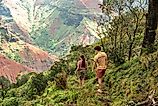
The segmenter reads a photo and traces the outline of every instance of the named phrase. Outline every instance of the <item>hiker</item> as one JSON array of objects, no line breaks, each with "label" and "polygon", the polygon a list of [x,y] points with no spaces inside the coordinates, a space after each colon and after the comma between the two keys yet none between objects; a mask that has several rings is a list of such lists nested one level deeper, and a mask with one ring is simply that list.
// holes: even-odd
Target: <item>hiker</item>
[{"label": "hiker", "polygon": [[81,54],[80,59],[77,63],[77,67],[76,71],[78,78],[79,76],[80,81],[80,85],[81,87],[84,83],[86,74],[87,66],[86,61],[84,55],[82,55]]},{"label": "hiker", "polygon": [[94,69],[96,73],[96,77],[98,81],[99,86],[98,84],[99,87],[98,92],[102,93],[100,92],[102,92],[101,87],[102,89],[102,83],[105,72],[107,68],[108,61],[107,54],[105,52],[101,52],[101,47],[100,46],[96,46],[94,49],[96,53],[96,54],[93,60],[94,60],[93,67],[93,71]]}]

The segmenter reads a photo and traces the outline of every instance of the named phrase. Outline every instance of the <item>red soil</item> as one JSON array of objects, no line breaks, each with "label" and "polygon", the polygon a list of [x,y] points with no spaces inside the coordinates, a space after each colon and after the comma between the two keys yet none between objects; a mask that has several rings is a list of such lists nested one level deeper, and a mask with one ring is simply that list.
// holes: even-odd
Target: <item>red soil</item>
[{"label": "red soil", "polygon": [[52,55],[51,57],[48,53],[48,52],[42,50],[32,45],[26,43],[26,46],[25,44],[24,49],[23,49],[19,52],[21,59],[22,57],[23,63],[21,64],[25,65],[30,68],[37,71],[37,72],[41,72],[47,70],[53,65],[54,61],[57,61],[58,60],[56,56]]},{"label": "red soil", "polygon": [[18,73],[23,72],[33,72],[33,70],[16,62],[11,60],[10,60],[2,55],[0,53],[0,76],[4,76],[5,78],[9,79],[10,82],[15,83],[16,82],[16,78],[18,74]]}]

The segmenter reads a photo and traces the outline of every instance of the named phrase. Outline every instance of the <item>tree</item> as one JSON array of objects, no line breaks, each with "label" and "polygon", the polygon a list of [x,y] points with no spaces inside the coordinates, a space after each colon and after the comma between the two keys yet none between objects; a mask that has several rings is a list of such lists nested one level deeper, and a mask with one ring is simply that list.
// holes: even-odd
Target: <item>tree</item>
[{"label": "tree", "polygon": [[1,76],[0,79],[0,98],[4,99],[6,92],[10,87],[11,84],[10,81],[3,76]]},{"label": "tree", "polygon": [[143,40],[143,35],[145,24],[145,17],[144,12],[145,12],[147,8],[147,4],[145,4],[145,0],[104,0],[104,4],[103,6],[101,5],[102,12],[105,14],[105,19],[104,26],[106,30],[103,33],[108,40],[108,42],[105,42],[106,47],[106,51],[109,55],[109,56],[114,63],[118,63],[118,64],[122,63],[126,60],[131,60],[131,57],[136,56],[138,56],[140,49],[137,49],[141,47],[141,45],[142,45],[140,41]]},{"label": "tree", "polygon": [[153,46],[155,39],[156,35],[156,31],[158,22],[158,7],[157,9],[158,5],[158,0],[149,0],[148,11],[148,13],[146,15],[146,26],[144,38],[142,46],[143,48],[150,49],[149,53],[150,52],[153,50]]}]

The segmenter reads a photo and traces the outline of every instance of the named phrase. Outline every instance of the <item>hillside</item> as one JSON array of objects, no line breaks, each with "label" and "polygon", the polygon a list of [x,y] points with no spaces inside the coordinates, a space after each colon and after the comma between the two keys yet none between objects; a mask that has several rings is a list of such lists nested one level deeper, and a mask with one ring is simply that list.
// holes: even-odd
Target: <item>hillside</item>
[{"label": "hillside", "polygon": [[38,72],[41,72],[49,69],[54,62],[58,60],[57,57],[59,56],[63,56],[69,52],[71,45],[76,45],[81,44],[88,45],[95,42],[97,34],[89,30],[89,26],[95,26],[93,28],[95,29],[97,24],[93,20],[94,17],[99,17],[98,13],[102,11],[99,8],[98,1],[76,0],[67,1],[63,0],[52,1],[42,0],[36,0],[32,1],[28,0],[17,0],[13,2],[12,0],[0,0],[0,35],[1,33],[0,40],[0,52],[7,57]]},{"label": "hillside", "polygon": [[[158,93],[157,89],[158,85],[157,84],[158,66],[157,61],[158,53],[157,51],[148,55],[144,55],[138,58],[134,58],[130,61],[128,61],[121,65],[117,67],[110,63],[104,79],[104,92],[100,94],[96,91],[97,89],[94,74],[91,70],[90,63],[88,69],[88,73],[86,77],[86,82],[83,87],[79,87],[77,78],[74,73],[75,65],[74,58],[78,58],[79,54],[84,52],[88,56],[87,59],[93,57],[92,46],[84,48],[80,47],[76,47],[72,48],[71,53],[66,60],[60,60],[60,62],[56,62],[54,66],[48,71],[44,72],[41,74],[35,74],[33,73],[29,75],[21,77],[18,81],[14,88],[8,90],[3,98],[5,98],[0,102],[2,106],[3,105],[31,106],[35,105],[46,106],[65,106],[69,105],[74,106],[86,106],[84,105],[93,106],[136,106],[151,106],[153,100],[157,102]],[[150,95],[152,97],[150,100]],[[68,68],[71,66],[71,69]]]},{"label": "hillside", "polygon": [[[8,14],[2,13],[0,24],[0,55],[0,81],[0,106],[158,106],[158,36],[157,11],[158,1],[154,0],[149,0],[149,2],[142,0],[106,0],[103,5],[100,5],[103,15],[99,18],[100,10],[97,4],[103,0],[67,0],[16,0],[13,2],[10,0],[1,0],[0,8],[1,7],[3,11],[8,11]],[[107,68],[103,77],[103,83],[98,85],[99,81],[96,78],[96,74],[99,68],[106,64],[107,63]],[[106,56],[96,57],[101,54],[100,49],[96,50],[96,46],[101,46],[101,51],[107,54],[107,59],[101,60]],[[21,33],[14,32],[14,27],[8,27],[12,22]],[[76,67],[78,67],[85,65],[85,76],[83,72]],[[85,83],[81,86],[80,82],[82,75],[85,79]],[[84,55],[85,59],[80,56]],[[83,64],[78,65],[81,61]],[[84,65],[84,60],[86,61]]]},{"label": "hillside", "polygon": [[50,68],[54,62],[58,60],[56,56],[48,53],[48,52],[41,49],[37,46],[33,45],[31,39],[26,31],[22,30],[20,26],[18,26],[18,25],[11,14],[10,9],[4,5],[4,1],[3,0],[0,4],[0,36],[0,53],[12,60],[13,60],[21,64],[22,65],[26,66],[37,72],[41,72]]},{"label": "hillside", "polygon": [[10,32],[8,32],[8,30],[3,27],[1,27],[1,36],[2,34],[0,48],[1,48],[0,53],[1,53],[7,57],[18,62],[23,65],[27,66],[32,69],[38,72],[43,72],[41,71],[47,70],[52,66],[53,62],[58,60],[56,56],[54,55],[48,54],[48,52],[38,48],[37,46],[34,46],[21,40],[19,37],[14,34]]},{"label": "hillside", "polygon": [[0,53],[0,76],[3,76],[9,80],[10,82],[15,83],[16,81],[17,75],[20,73],[26,74],[30,72],[34,72],[33,71],[32,69],[22,65],[14,61],[8,59],[2,55]]},{"label": "hillside", "polygon": [[[32,1],[26,0],[15,0],[17,1],[13,2],[10,0],[3,0],[5,5],[9,8],[13,18],[20,30],[24,33],[22,37],[28,44],[28,42],[33,44],[51,53],[55,54],[59,56],[64,55],[70,50],[71,45],[76,44],[91,44],[95,41],[96,37],[95,38],[94,32],[92,32],[88,29],[89,25],[87,22],[93,24],[94,22],[93,23],[94,18],[99,18],[99,14],[101,11],[98,4],[101,3],[96,0],[71,0],[67,1],[63,0],[55,0],[51,1],[45,0],[36,0]],[[95,30],[95,25],[94,28]]]}]

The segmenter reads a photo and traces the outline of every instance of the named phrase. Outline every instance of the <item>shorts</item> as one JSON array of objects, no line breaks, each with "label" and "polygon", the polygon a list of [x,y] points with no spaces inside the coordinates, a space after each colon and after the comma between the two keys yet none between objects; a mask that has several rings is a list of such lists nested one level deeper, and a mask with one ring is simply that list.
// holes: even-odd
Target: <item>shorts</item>
[{"label": "shorts", "polygon": [[80,70],[79,72],[78,70],[78,75],[79,79],[85,79],[86,75],[86,71],[84,70]]},{"label": "shorts", "polygon": [[102,78],[104,76],[106,69],[97,69],[96,74],[97,79],[98,78]]}]

